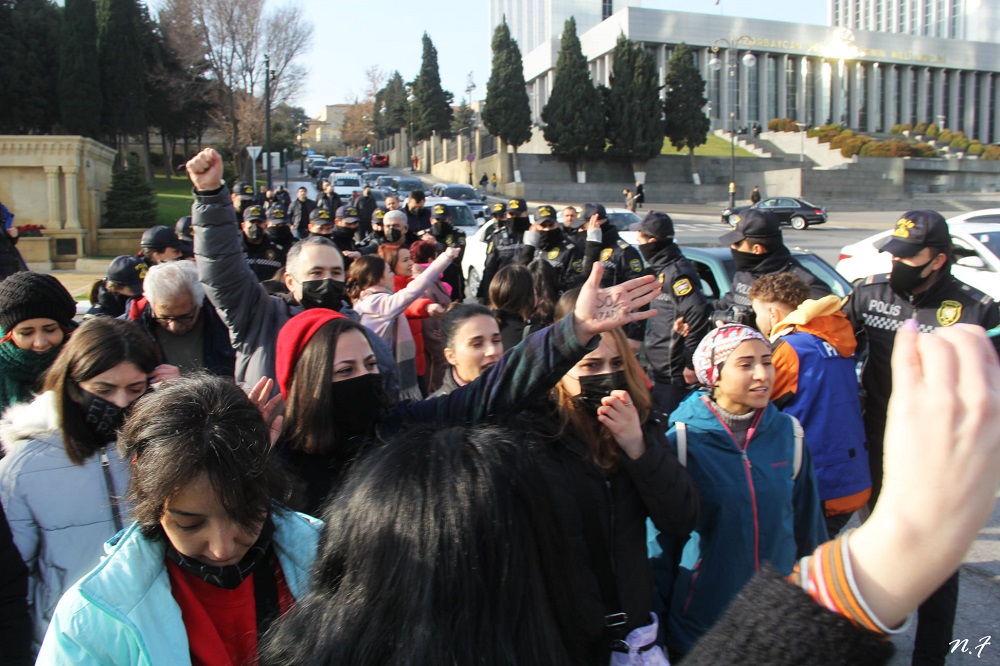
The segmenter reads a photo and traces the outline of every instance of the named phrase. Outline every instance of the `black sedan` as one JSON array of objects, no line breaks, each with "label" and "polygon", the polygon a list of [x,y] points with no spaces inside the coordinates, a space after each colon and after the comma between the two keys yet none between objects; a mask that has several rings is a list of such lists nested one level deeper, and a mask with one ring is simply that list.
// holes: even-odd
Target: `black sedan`
[{"label": "black sedan", "polygon": [[803,230],[812,225],[822,224],[827,221],[827,215],[825,207],[816,206],[802,199],[789,197],[769,197],[751,206],[722,210],[721,221],[735,227],[739,221],[742,212],[751,208],[756,208],[770,211],[776,215],[781,223],[790,225],[793,229]]}]

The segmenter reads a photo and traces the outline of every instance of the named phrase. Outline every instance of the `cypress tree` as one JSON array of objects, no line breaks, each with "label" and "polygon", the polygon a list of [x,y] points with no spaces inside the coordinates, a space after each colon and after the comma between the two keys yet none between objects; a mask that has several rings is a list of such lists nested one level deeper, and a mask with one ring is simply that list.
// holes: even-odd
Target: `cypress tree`
[{"label": "cypress tree", "polygon": [[[402,77],[398,71],[394,71],[386,84],[376,96],[377,127],[383,137],[397,133],[408,124],[408,109],[406,99],[407,95]],[[385,112],[381,113],[383,107]]]},{"label": "cypress tree", "polygon": [[708,101],[705,95],[705,81],[695,66],[693,56],[686,44],[682,42],[676,47],[670,60],[666,80],[666,93],[664,101],[665,120],[665,134],[676,148],[688,148],[692,173],[695,173],[694,158],[694,149],[706,143],[710,122],[703,110]]},{"label": "cypress tree", "polygon": [[106,210],[104,228],[147,228],[157,224],[157,206],[155,192],[146,180],[137,155],[133,153],[128,156],[127,168],[113,174],[111,185],[106,196],[105,206]]},{"label": "cypress tree", "polygon": [[0,106],[0,132],[18,134],[37,134],[51,132],[58,119],[58,99],[57,88],[59,31],[62,9],[50,0],[4,0],[0,5],[0,38],[5,47],[0,63],[0,90],[4,92],[5,100]]},{"label": "cypress tree", "polygon": [[452,112],[450,105],[451,95],[442,89],[438,64],[437,51],[426,31],[423,35],[423,51],[421,68],[413,87],[413,94],[416,98],[413,109],[413,131],[415,140],[423,140],[428,138],[435,132],[446,135],[450,128]]},{"label": "cypress tree", "polygon": [[545,124],[543,133],[554,155],[574,163],[577,171],[581,171],[579,162],[586,157],[602,154],[605,146],[604,119],[600,94],[593,85],[577,34],[575,19],[571,18],[565,22],[551,95],[542,112],[542,118]]},{"label": "cypress tree", "polygon": [[117,143],[122,154],[126,153],[129,135],[140,133],[145,126],[145,54],[140,42],[141,13],[136,0],[97,0],[97,42],[103,100],[103,124],[105,133]]},{"label": "cypress tree", "polygon": [[97,27],[96,8],[93,0],[66,0],[60,40],[58,89],[61,124],[68,133],[96,138],[100,131],[102,100],[97,49]]},{"label": "cypress tree", "polygon": [[613,64],[609,87],[605,95],[605,104],[608,151],[615,156],[629,158],[635,162],[642,162],[659,154],[663,148],[664,126],[662,119],[662,102],[659,96],[658,74],[652,58],[641,45],[633,42],[621,34],[618,39],[613,54]]},{"label": "cypress tree", "polygon": [[523,65],[521,53],[517,43],[511,36],[505,18],[496,29],[492,41],[492,49],[493,53],[491,75],[488,81],[485,107],[481,114],[484,125],[491,134],[499,137],[507,144],[512,146],[514,152],[513,159],[516,182],[520,180],[517,152],[517,147],[531,139],[531,114],[523,71]]}]

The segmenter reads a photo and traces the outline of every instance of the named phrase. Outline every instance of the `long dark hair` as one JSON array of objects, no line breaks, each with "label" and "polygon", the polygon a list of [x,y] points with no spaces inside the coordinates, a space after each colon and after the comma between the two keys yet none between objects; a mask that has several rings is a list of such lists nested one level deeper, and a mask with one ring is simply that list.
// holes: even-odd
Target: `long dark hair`
[{"label": "long dark hair", "polygon": [[456,342],[454,337],[463,323],[475,317],[484,316],[495,318],[493,311],[482,305],[475,303],[452,303],[441,321],[440,328],[443,347],[453,349]]},{"label": "long dark hair", "polygon": [[517,316],[526,321],[531,320],[535,309],[535,302],[534,279],[527,267],[516,264],[511,264],[500,269],[490,283],[488,291],[491,308],[495,311],[498,317],[513,315]]},{"label": "long dark hair", "polygon": [[106,445],[86,424],[79,403],[83,396],[79,384],[105,372],[124,362],[132,363],[148,375],[158,366],[158,352],[152,342],[136,323],[113,318],[101,317],[85,321],[71,337],[45,375],[43,390],[54,392],[60,427],[66,452],[72,462],[80,465]]},{"label": "long dark hair", "polygon": [[375,255],[364,255],[353,261],[348,270],[346,285],[346,292],[353,303],[360,298],[361,292],[370,287],[380,284],[384,276],[387,264],[385,260]]},{"label": "long dark hair", "polygon": [[228,380],[205,373],[197,373],[172,380],[138,400],[118,438],[118,449],[123,459],[132,460],[131,475],[127,498],[134,506],[133,515],[146,536],[160,536],[159,522],[170,497],[201,474],[206,474],[220,504],[228,516],[245,529],[249,529],[265,517],[273,501],[283,502],[286,498],[287,478],[270,455],[270,430],[257,408],[240,388]]},{"label": "long dark hair", "polygon": [[[338,452],[335,430],[334,409],[351,409],[350,405],[334,405],[332,389],[334,360],[338,341],[341,335],[348,331],[359,331],[363,336],[365,330],[361,324],[346,318],[336,318],[320,327],[304,347],[295,364],[287,396],[282,436],[285,443],[293,450],[329,457],[338,458],[338,453],[349,454],[344,451]],[[382,407],[386,406],[388,401],[381,395]]]},{"label": "long dark hair", "polygon": [[536,259],[527,264],[533,278],[536,300],[535,311],[531,322],[546,325],[553,323],[555,316],[556,304],[559,297],[559,279],[557,269],[543,259]]},{"label": "long dark hair", "polygon": [[432,430],[425,428],[408,432],[365,456],[354,468],[350,478],[324,513],[325,526],[313,572],[310,592],[267,633],[259,655],[262,666],[273,664],[477,664],[486,666],[570,663],[548,586],[560,575],[549,557],[562,549],[546,488],[528,447],[511,432],[497,428]]}]

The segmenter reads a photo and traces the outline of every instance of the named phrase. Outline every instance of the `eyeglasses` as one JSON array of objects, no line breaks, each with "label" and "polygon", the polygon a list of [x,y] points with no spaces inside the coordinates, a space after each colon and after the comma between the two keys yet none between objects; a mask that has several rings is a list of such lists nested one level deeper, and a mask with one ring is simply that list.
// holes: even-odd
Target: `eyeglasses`
[{"label": "eyeglasses", "polygon": [[190,323],[194,321],[198,313],[198,306],[194,306],[190,312],[186,314],[178,316],[163,317],[154,315],[152,319],[159,324],[165,326],[171,323],[184,324]]}]

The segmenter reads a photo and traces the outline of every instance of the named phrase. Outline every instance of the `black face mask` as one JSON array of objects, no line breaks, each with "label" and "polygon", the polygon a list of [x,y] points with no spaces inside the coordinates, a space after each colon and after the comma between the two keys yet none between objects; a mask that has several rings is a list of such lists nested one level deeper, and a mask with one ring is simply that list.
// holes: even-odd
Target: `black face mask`
[{"label": "black face mask", "polygon": [[322,233],[310,232],[309,236],[313,236],[325,238],[328,240],[332,240],[333,233]]},{"label": "black face mask", "polygon": [[561,233],[560,229],[550,229],[548,230],[541,230],[538,232],[539,236],[539,242],[541,250],[547,250],[555,247],[559,244]]},{"label": "black face mask", "polygon": [[284,245],[290,245],[294,240],[294,236],[290,228],[286,225],[279,225],[268,229],[267,233],[276,243]]},{"label": "black face mask", "polygon": [[309,280],[302,282],[302,294],[301,303],[305,309],[316,308],[324,308],[337,311],[342,307],[345,293],[345,282],[328,278],[320,280]]},{"label": "black face mask", "polygon": [[510,219],[511,229],[516,232],[522,232],[527,231],[530,227],[530,219],[526,217],[515,217]]},{"label": "black face mask", "polygon": [[397,243],[402,239],[403,235],[402,230],[398,228],[388,228],[385,233],[385,238],[387,243]]},{"label": "black face mask", "polygon": [[252,224],[245,231],[246,236],[251,243],[257,244],[263,239],[264,231],[260,225],[256,224]]},{"label": "black face mask", "polygon": [[435,220],[431,225],[431,234],[437,237],[444,236],[452,230],[452,225],[445,221]]},{"label": "black face mask", "polygon": [[731,249],[732,255],[737,271],[746,272],[751,272],[761,264],[766,258],[767,254],[755,254],[751,252],[747,252]]},{"label": "black face mask", "polygon": [[638,244],[639,251],[645,261],[647,262],[651,261],[653,257],[671,244],[671,241],[666,241],[657,240],[646,243]]},{"label": "black face mask", "polygon": [[84,420],[88,428],[102,441],[110,441],[114,439],[117,431],[121,426],[128,412],[128,408],[123,409],[108,401],[80,388],[81,394],[79,404],[84,414]]},{"label": "black face mask", "polygon": [[898,261],[894,261],[889,279],[890,288],[897,294],[908,295],[934,277],[934,271],[928,277],[922,277],[921,272],[934,260],[933,258],[921,266],[914,266]]},{"label": "black face mask", "polygon": [[581,387],[581,393],[575,399],[588,409],[596,411],[602,404],[602,398],[606,397],[614,390],[628,390],[627,382],[624,370],[594,375],[584,375],[578,377]]},{"label": "black face mask", "polygon": [[367,373],[357,377],[333,383],[331,394],[333,405],[335,435],[339,444],[347,444],[349,440],[359,438],[363,440],[372,435],[379,411],[386,406],[381,374]]}]

